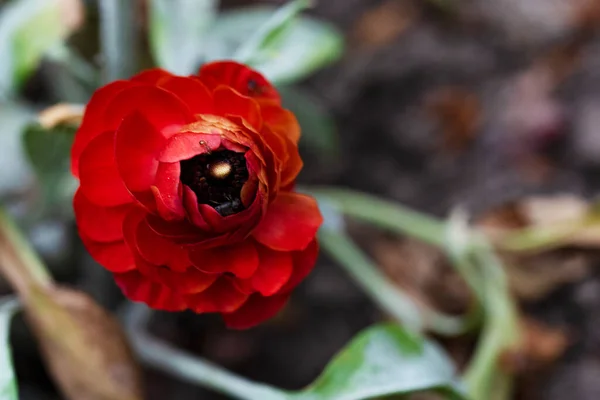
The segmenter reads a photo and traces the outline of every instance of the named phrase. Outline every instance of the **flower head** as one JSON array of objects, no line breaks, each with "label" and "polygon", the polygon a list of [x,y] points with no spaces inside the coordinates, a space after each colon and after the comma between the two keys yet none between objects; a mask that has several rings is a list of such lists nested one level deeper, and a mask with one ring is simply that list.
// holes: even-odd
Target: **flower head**
[{"label": "flower head", "polygon": [[159,69],[146,71],[128,80],[114,82],[98,90],[89,102],[72,149],[72,172],[81,182],[73,203],[80,236],[93,258],[111,272],[124,294],[132,300],[146,303],[152,308],[172,311],[190,309],[198,313],[218,312],[222,314],[227,325],[234,328],[247,328],[273,316],[286,302],[292,290],[313,268],[318,250],[315,236],[322,219],[314,198],[293,191],[296,177],[303,165],[297,147],[300,130],[294,115],[282,107],[277,91],[261,74],[236,62],[215,62],[202,67],[197,76],[179,77]]}]

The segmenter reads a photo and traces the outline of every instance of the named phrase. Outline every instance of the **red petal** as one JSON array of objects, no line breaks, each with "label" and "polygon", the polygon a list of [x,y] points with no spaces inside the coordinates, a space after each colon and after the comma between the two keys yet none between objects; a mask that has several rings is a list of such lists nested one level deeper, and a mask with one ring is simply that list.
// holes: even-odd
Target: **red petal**
[{"label": "red petal", "polygon": [[255,131],[259,132],[262,128],[262,119],[259,104],[251,98],[240,94],[229,87],[225,86],[220,86],[213,92],[215,112],[218,115],[227,117],[230,116],[236,116],[241,118],[247,122]]},{"label": "red petal", "polygon": [[135,265],[133,256],[129,248],[123,240],[107,243],[96,242],[88,238],[80,231],[80,236],[87,250],[95,261],[111,272],[124,272],[135,269]]},{"label": "red petal", "polygon": [[128,298],[134,301],[145,303],[152,308],[160,310],[173,311],[180,311],[186,309],[186,304],[182,296],[165,286],[151,281],[147,278],[137,271],[133,271],[123,274],[114,274],[114,280]]},{"label": "red petal", "polygon": [[170,77],[175,77],[171,73],[163,69],[157,68],[153,68],[151,69],[145,70],[134,76],[130,79],[132,82],[136,82],[152,84],[157,84],[160,80],[167,79]]},{"label": "red petal", "polygon": [[269,207],[265,216],[254,231],[253,236],[257,241],[274,250],[286,251],[301,250],[307,247],[314,238],[323,219],[318,208],[317,203],[314,198],[303,194],[288,192],[283,192],[278,195],[273,203]]},{"label": "red petal", "polygon": [[180,134],[175,135],[168,141],[159,155],[158,160],[162,162],[169,163],[180,162],[178,161],[189,159],[199,154],[205,153],[209,150],[211,151],[219,148],[221,144],[221,138],[220,134],[210,134],[185,132]]},{"label": "red petal", "polygon": [[297,144],[301,135],[300,127],[294,114],[288,110],[281,107],[281,105],[276,102],[261,102],[260,105],[264,124],[268,126],[272,131],[283,137],[287,137],[292,143]]},{"label": "red petal", "polygon": [[71,167],[73,175],[79,177],[79,159],[83,151],[90,142],[90,141],[103,132],[101,128],[101,120],[106,108],[115,96],[125,88],[134,85],[127,81],[116,81],[101,88],[95,92],[86,107],[84,116],[81,125],[76,134],[71,152],[71,158],[72,162]]},{"label": "red petal", "polygon": [[244,305],[234,312],[230,313],[223,313],[222,316],[228,328],[235,329],[248,329],[276,315],[283,307],[289,298],[290,294],[285,294],[266,297],[255,294],[250,297],[244,304]]},{"label": "red petal", "polygon": [[200,229],[206,232],[212,231],[212,228],[204,218],[204,216],[200,213],[199,206],[196,194],[186,185],[183,185],[183,200],[184,206],[188,216],[190,222]]},{"label": "red petal", "polygon": [[251,277],[257,269],[259,264],[259,257],[256,247],[252,241],[247,241],[234,245],[221,247],[210,249],[205,249],[201,247],[190,247],[189,256],[192,263],[199,269],[204,272],[213,274],[230,272],[239,278],[243,279]]},{"label": "red petal", "polygon": [[157,170],[154,185],[150,188],[155,200],[159,214],[164,218],[168,220],[175,219],[181,219],[185,216],[185,212],[182,199],[180,195],[181,184],[179,179],[180,175],[180,163],[160,163]]},{"label": "red petal", "polygon": [[180,245],[174,243],[165,238],[158,235],[149,227],[145,220],[142,220],[135,231],[135,242],[140,255],[149,262],[157,266],[167,266],[174,271],[183,272],[191,265],[187,255],[187,250]]},{"label": "red petal", "polygon": [[103,206],[115,206],[130,203],[133,199],[123,182],[117,168],[114,155],[114,132],[105,132],[91,141],[81,155],[79,167],[80,181],[80,190],[90,202]]},{"label": "red petal", "polygon": [[100,207],[92,203],[78,190],[74,196],[73,205],[78,228],[83,233],[92,240],[99,242],[110,242],[123,239],[123,235],[122,226],[125,216],[131,207],[131,205],[127,205],[114,207]]},{"label": "red petal", "polygon": [[104,116],[101,122],[106,130],[113,129],[117,129],[122,122],[124,118],[135,111],[141,113],[154,127],[157,130],[167,137],[177,132],[181,126],[195,121],[188,107],[183,103],[174,95],[157,87],[144,85],[138,85],[126,89],[120,92],[111,102],[105,111]]},{"label": "red petal", "polygon": [[281,252],[275,251],[262,247],[259,253],[259,266],[254,275],[250,278],[253,288],[264,296],[270,296],[275,294],[287,283],[291,276],[293,268],[292,257],[289,252]]},{"label": "red petal", "polygon": [[174,221],[167,221],[160,217],[150,214],[146,216],[146,221],[151,229],[157,234],[164,237],[169,240],[176,242],[189,243],[194,243],[206,238],[206,234],[186,220]]},{"label": "red petal", "polygon": [[174,94],[181,99],[183,103],[185,103],[193,114],[213,114],[213,100],[210,92],[203,83],[196,79],[185,77],[172,76],[159,82],[160,87]]},{"label": "red petal", "polygon": [[136,257],[136,266],[141,273],[150,279],[156,282],[166,286],[178,293],[183,294],[194,294],[199,293],[207,289],[217,279],[218,275],[203,273],[192,266],[181,272],[175,272],[164,266],[156,266],[147,262],[140,257]]},{"label": "red petal", "polygon": [[297,146],[291,141],[287,138],[284,138],[284,142],[286,146],[286,152],[288,156],[283,166],[283,169],[281,175],[281,187],[289,187],[295,180],[301,170],[303,166],[303,162],[300,156]]},{"label": "red petal", "polygon": [[116,133],[115,140],[115,156],[119,172],[127,188],[139,201],[151,210],[156,210],[156,205],[150,191],[150,187],[154,184],[159,163],[156,157],[166,141],[162,134],[155,129],[141,113],[135,111],[123,120]]},{"label": "red petal", "polygon": [[279,101],[280,97],[276,90],[267,80],[262,74],[242,64],[231,61],[221,61],[205,64],[203,65],[199,72],[199,78],[207,85],[209,89],[213,90],[220,85],[226,85],[232,87],[241,94],[259,99],[270,99]]},{"label": "red petal", "polygon": [[314,267],[317,259],[319,248],[316,238],[310,243],[306,249],[299,251],[292,252],[293,262],[293,271],[292,275],[288,281],[280,291],[281,292],[288,292],[292,290],[307,277]]},{"label": "red petal", "polygon": [[188,307],[197,313],[224,312],[232,312],[238,309],[247,299],[249,295],[239,292],[233,285],[230,279],[225,277],[221,277],[206,290],[198,294],[185,296]]}]

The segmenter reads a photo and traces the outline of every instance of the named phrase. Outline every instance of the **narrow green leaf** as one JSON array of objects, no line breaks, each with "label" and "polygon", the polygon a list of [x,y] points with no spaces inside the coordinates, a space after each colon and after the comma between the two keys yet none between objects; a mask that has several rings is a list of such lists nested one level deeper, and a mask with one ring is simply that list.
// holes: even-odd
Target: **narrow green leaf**
[{"label": "narrow green leaf", "polygon": [[357,336],[326,368],[322,375],[308,388],[295,394],[290,398],[297,400],[364,400],[396,395],[405,395],[427,391],[437,392],[452,400],[466,400],[463,389],[456,379],[454,367],[441,348],[434,343],[410,333],[399,326],[390,324],[383,324],[369,328]]},{"label": "narrow green leaf", "polygon": [[294,82],[306,77],[323,67],[335,61],[341,56],[343,49],[343,35],[331,25],[311,17],[295,15],[306,5],[306,2],[293,2],[279,10],[269,6],[257,6],[238,9],[221,13],[210,30],[206,48],[207,60],[229,59],[234,58],[248,63],[263,73],[271,80],[279,84]]},{"label": "narrow green leaf", "polygon": [[11,350],[9,341],[10,323],[12,317],[20,306],[17,300],[12,297],[0,299],[0,400],[18,400],[18,390],[12,362]]},{"label": "narrow green leaf", "polygon": [[206,32],[215,18],[219,4],[218,0],[150,0],[150,40],[151,50],[156,62],[159,66],[177,74],[186,75],[196,72],[202,60],[205,48]]},{"label": "narrow green leaf", "polygon": [[61,42],[75,25],[65,22],[61,12],[61,7],[58,0],[16,0],[3,7],[0,14],[0,96],[6,97],[14,93],[18,88],[36,68],[44,53],[53,46]]},{"label": "narrow green leaf", "polygon": [[255,60],[260,60],[261,54],[276,46],[283,38],[300,12],[312,5],[311,0],[293,0],[275,11],[240,47],[235,53],[233,58],[243,63],[251,63]]},{"label": "narrow green leaf", "polygon": [[278,88],[283,100],[283,105],[294,113],[302,129],[302,143],[317,150],[324,156],[336,156],[339,148],[339,140],[334,120],[333,119],[323,105],[313,96],[295,87],[286,86]]},{"label": "narrow green leaf", "polygon": [[76,127],[68,125],[61,125],[49,130],[44,128],[37,124],[27,126],[23,134],[23,146],[37,177],[42,190],[43,202],[40,209],[47,210],[55,207],[62,213],[71,213],[70,201],[76,187],[76,183],[69,170],[70,151],[72,144]]}]

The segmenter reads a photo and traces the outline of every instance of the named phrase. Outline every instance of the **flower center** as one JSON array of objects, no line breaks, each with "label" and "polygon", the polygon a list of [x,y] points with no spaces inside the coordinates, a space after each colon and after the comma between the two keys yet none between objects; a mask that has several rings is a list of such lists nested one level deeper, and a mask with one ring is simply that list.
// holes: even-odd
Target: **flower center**
[{"label": "flower center", "polygon": [[181,161],[181,182],[186,185],[195,193],[200,204],[208,204],[223,216],[231,215],[242,211],[244,207],[240,195],[242,187],[249,177],[244,154],[226,150],[216,151],[216,152],[200,154],[190,159]]}]

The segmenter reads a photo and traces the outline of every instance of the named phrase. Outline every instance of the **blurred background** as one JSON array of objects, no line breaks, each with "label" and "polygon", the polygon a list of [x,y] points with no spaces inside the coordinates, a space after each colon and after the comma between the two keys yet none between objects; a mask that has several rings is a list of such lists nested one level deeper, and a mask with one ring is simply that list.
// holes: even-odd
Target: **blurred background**
[{"label": "blurred background", "polygon": [[[532,246],[503,253],[512,289],[521,306],[531,353],[513,361],[519,371],[517,400],[600,399],[600,232],[594,224],[599,215],[594,200],[600,184],[600,0],[320,0],[307,14],[327,32],[317,38],[324,53],[318,67],[289,76],[277,75],[286,105],[296,112],[304,129],[300,146],[306,164],[299,180],[304,185],[331,185],[351,188],[382,196],[442,218],[460,204],[473,216],[475,225],[493,237],[524,227],[544,227],[568,218],[584,218],[586,227],[551,246]],[[76,235],[68,198],[74,183],[65,175],[69,142],[31,145],[36,130],[30,126],[22,139],[25,121],[39,111],[58,102],[85,103],[93,89],[103,78],[94,71],[101,64],[98,2],[61,0],[61,28],[56,37],[66,41],[32,63],[26,54],[20,55],[28,73],[12,76],[5,61],[19,51],[2,42],[14,26],[4,11],[18,0],[0,0],[0,124],[0,196],[21,221],[57,280],[84,290],[114,313],[126,302],[108,273],[89,258]],[[251,379],[295,390],[313,381],[330,358],[362,328],[386,318],[336,263],[322,255],[312,275],[299,287],[286,309],[270,322],[248,331],[227,331],[217,316],[198,316],[191,313],[157,313],[150,322],[153,334]],[[350,221],[350,233],[396,283],[420,301],[450,313],[464,312],[470,301],[468,290],[435,248]],[[148,17],[149,0],[135,2],[132,31],[140,69],[159,63],[175,70],[203,60],[194,59],[171,63],[178,51],[177,32],[160,36],[168,26],[168,9],[156,10],[167,22]],[[28,400],[60,399],[44,368],[37,347],[21,317],[16,320],[12,337],[21,399]],[[144,371],[148,399],[226,399],[150,369]],[[475,337],[442,341],[459,366],[469,357]],[[282,5],[284,1],[221,0],[218,6],[225,16],[241,7]],[[40,18],[21,40],[45,48],[43,39],[51,28]],[[215,28],[225,44],[249,26],[234,19]],[[39,179],[45,164],[60,165],[62,175]],[[301,48],[305,37],[300,34],[286,44]],[[211,50],[215,59],[227,53],[222,47]],[[0,279],[0,295],[11,291]]]}]

